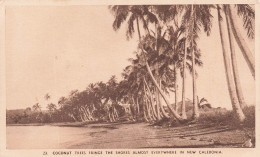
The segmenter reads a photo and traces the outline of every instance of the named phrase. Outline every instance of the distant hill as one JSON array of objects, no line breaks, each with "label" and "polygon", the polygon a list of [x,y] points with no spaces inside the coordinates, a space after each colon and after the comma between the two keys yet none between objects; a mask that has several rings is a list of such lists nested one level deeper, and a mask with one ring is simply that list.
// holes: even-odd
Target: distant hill
[{"label": "distant hill", "polygon": [[[12,109],[10,110],[6,110],[6,114],[23,114],[25,110],[26,109]],[[49,112],[46,110],[41,110],[41,112],[45,113]],[[35,111],[30,111],[33,112]]]},{"label": "distant hill", "polygon": [[25,110],[26,109],[15,109],[11,110],[6,110],[6,114],[8,115],[17,114],[23,114]]},{"label": "distant hill", "polygon": [[[26,111],[26,109],[15,109],[11,110],[6,110],[6,123],[9,124],[14,124],[21,123],[19,124],[23,123],[21,124],[28,123],[36,123],[40,121],[38,119],[37,121],[37,116],[38,116],[40,112],[31,111],[30,109],[30,111]],[[41,112],[42,115],[47,115],[47,110],[44,110],[42,111]]]}]

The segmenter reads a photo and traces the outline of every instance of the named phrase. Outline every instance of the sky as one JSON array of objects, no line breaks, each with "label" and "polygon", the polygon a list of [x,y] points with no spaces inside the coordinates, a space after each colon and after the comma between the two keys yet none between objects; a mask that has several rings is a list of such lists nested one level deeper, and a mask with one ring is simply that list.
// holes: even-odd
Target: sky
[{"label": "sky", "polygon": [[[48,92],[51,96],[50,102],[56,103],[61,96],[67,96],[71,90],[84,90],[90,82],[107,81],[112,75],[116,75],[120,81],[122,69],[130,63],[126,60],[134,56],[133,52],[137,49],[137,38],[136,34],[132,40],[126,40],[125,32],[126,28],[126,24],[122,26],[122,29],[116,32],[112,29],[113,17],[106,6],[8,6],[6,10],[6,84],[7,109],[14,109],[30,107],[39,101],[44,110],[48,102],[44,101],[44,95]],[[212,32],[208,38],[203,32],[200,37],[199,44],[202,55],[203,67],[198,68],[197,89],[199,98],[204,97],[215,107],[223,107],[231,109],[231,104],[227,87],[222,51],[219,34],[216,12],[213,12],[215,19],[213,23]],[[237,45],[236,46],[237,58],[242,88],[246,102],[249,104],[255,104],[255,83],[247,65]],[[192,100],[192,82],[191,75],[187,74],[187,97]],[[252,52],[254,52],[254,40],[248,39],[247,42]],[[173,95],[169,99],[174,102]],[[245,32],[241,32],[245,37]]]}]

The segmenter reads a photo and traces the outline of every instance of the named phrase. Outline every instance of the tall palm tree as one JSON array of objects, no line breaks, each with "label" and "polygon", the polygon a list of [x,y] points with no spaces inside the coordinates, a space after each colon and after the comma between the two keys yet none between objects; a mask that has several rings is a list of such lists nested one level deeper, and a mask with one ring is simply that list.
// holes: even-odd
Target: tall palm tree
[{"label": "tall palm tree", "polygon": [[196,83],[195,66],[195,57],[193,45],[193,37],[194,23],[196,20],[195,21],[196,16],[194,16],[193,9],[193,7],[195,6],[191,5],[191,31],[192,29],[191,38],[191,48],[190,48],[192,56],[192,71],[193,93],[193,118],[195,119],[199,117],[199,114],[197,102],[197,90]]},{"label": "tall palm tree", "polygon": [[51,98],[49,94],[50,93],[46,93],[44,97],[47,102],[50,98]]},{"label": "tall palm tree", "polygon": [[33,111],[40,112],[41,111],[41,107],[38,102],[37,104],[36,102],[36,104],[32,106]]},{"label": "tall palm tree", "polygon": [[[183,65],[182,70],[183,68],[182,74],[183,72],[182,89],[182,102],[181,109],[182,117],[183,119],[187,119],[186,112],[185,102],[186,97],[185,92],[186,94],[186,65],[187,49],[188,45],[187,34],[187,28],[185,30],[185,37],[186,35],[184,50]],[[187,27],[187,25],[185,26]]]},{"label": "tall palm tree", "polygon": [[51,112],[54,112],[57,108],[55,104],[51,103],[47,105],[47,109]]},{"label": "tall palm tree", "polygon": [[[184,53],[182,63],[182,67],[183,67],[187,67],[186,66],[187,49],[189,49],[191,54],[192,65],[193,87],[193,95],[194,115],[193,117],[195,118],[199,116],[197,105],[197,98],[196,82],[195,71],[195,62],[196,64],[195,57],[195,47],[197,46],[196,41],[198,37],[198,34],[201,29],[202,28],[209,36],[211,29],[211,24],[212,26],[211,18],[213,17],[210,12],[211,8],[213,8],[213,5],[174,5],[170,6],[158,6],[158,12],[160,19],[166,22],[166,24],[174,24],[172,25],[176,27],[176,29],[184,28],[182,32],[182,33],[176,37],[175,38],[175,43],[173,47],[174,49],[174,53],[177,53],[176,49],[177,41],[181,34],[185,40],[185,48],[183,48]],[[185,108],[185,89],[186,79],[185,81],[186,69],[182,68],[183,78],[182,110],[182,114],[185,118],[186,117]],[[180,17],[182,18],[181,27],[178,26],[178,16],[175,15],[181,15]],[[175,95],[175,100],[178,100],[176,92]],[[176,101],[175,104],[177,104]]]},{"label": "tall palm tree", "polygon": [[[186,40],[189,44],[189,48],[191,52],[192,60],[192,72],[193,92],[193,118],[195,119],[199,117],[199,112],[197,102],[197,91],[195,69],[195,54],[194,52],[197,46],[196,41],[197,38],[201,28],[203,28],[204,32],[208,35],[210,34],[212,25],[212,20],[213,16],[211,14],[211,8],[215,8],[214,7],[213,5],[189,5],[185,7],[185,12],[183,17],[184,19],[183,21],[187,23],[187,29],[188,34],[186,36]],[[183,103],[185,103],[185,99],[183,99]]]},{"label": "tall palm tree", "polygon": [[52,116],[57,110],[57,108],[55,104],[51,103],[47,105],[47,108],[49,112],[51,119],[52,117]]},{"label": "tall palm tree", "polygon": [[[143,23],[143,25],[145,29],[149,34],[149,29],[148,27],[145,19],[144,16],[147,16],[149,21],[155,23],[157,22],[157,20],[155,16],[150,12],[148,10],[148,6],[111,6],[110,9],[114,15],[115,17],[114,24],[113,22],[113,27],[115,30],[119,29],[122,23],[128,18],[129,14],[131,14],[129,18],[128,25],[127,34],[128,38],[134,31],[134,26],[133,22],[136,20],[137,27],[139,39],[139,42],[141,42],[141,36],[140,32],[139,23],[138,19],[141,19]],[[155,85],[161,95],[169,108],[174,117],[179,120],[183,120],[177,112],[173,109],[172,108],[169,101],[163,92],[158,84],[158,83],[154,77],[153,73],[152,72],[146,59],[144,58],[146,67],[149,75],[150,76],[152,81]],[[143,50],[142,50],[143,56],[145,56]],[[140,48],[143,49],[142,47]]]},{"label": "tall palm tree", "polygon": [[242,91],[241,84],[240,82],[238,69],[237,64],[235,48],[234,44],[234,40],[231,25],[230,27],[230,22],[229,11],[226,7],[225,10],[226,20],[228,31],[229,42],[230,44],[231,58],[233,71],[233,75],[235,83],[236,91],[239,102],[241,108],[244,108],[246,105]]},{"label": "tall palm tree", "polygon": [[234,85],[234,80],[232,79],[231,70],[230,60],[228,52],[228,44],[227,46],[228,41],[224,36],[225,32],[226,34],[224,27],[225,29],[225,25],[223,21],[223,16],[221,16],[221,10],[222,8],[218,5],[217,5],[219,29],[220,31],[220,35],[222,47],[224,63],[225,67],[227,83],[230,97],[232,103],[232,107],[235,112],[237,115],[240,122],[242,122],[245,120],[245,116],[243,113],[241,108],[240,107],[236,93],[235,84]]}]

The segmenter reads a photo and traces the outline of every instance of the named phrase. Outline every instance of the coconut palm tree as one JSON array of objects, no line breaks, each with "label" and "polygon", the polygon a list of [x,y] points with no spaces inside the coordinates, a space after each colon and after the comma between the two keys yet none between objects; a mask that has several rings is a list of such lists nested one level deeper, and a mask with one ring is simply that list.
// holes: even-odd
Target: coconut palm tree
[{"label": "coconut palm tree", "polygon": [[[164,5],[166,6],[157,6],[157,12],[159,15],[160,19],[164,21],[168,25],[170,24],[175,27],[176,30],[181,29],[180,31],[175,34],[171,34],[174,36],[173,42],[174,41],[173,47],[175,55],[177,51],[176,46],[178,49],[177,42],[182,35],[185,40],[185,48],[182,49],[184,53],[182,63],[182,67],[185,67],[186,65],[187,50],[188,48],[191,54],[192,65],[193,87],[193,95],[194,99],[192,104],[196,104],[196,92],[195,65],[196,61],[195,60],[195,47],[197,46],[196,41],[198,37],[198,34],[201,28],[209,35],[211,28],[211,20],[212,16],[209,11],[214,7],[211,5],[168,5],[170,6]],[[186,79],[185,81],[186,73],[186,69],[182,68],[183,78],[183,91],[182,97],[183,101],[182,106],[182,114],[184,118],[186,118],[185,107],[185,89]],[[194,105],[194,117],[198,117],[198,108]],[[181,26],[178,26],[178,17],[182,18]],[[175,100],[178,100],[176,92],[175,95]],[[178,66],[174,65],[176,69],[176,67]]]},{"label": "coconut palm tree", "polygon": [[221,41],[223,54],[224,63],[225,67],[227,83],[230,97],[232,103],[232,107],[235,112],[237,115],[240,122],[242,122],[245,120],[245,116],[243,113],[241,108],[240,107],[236,93],[236,91],[234,81],[231,74],[231,69],[230,60],[228,52],[228,44],[227,46],[228,40],[224,37],[225,31],[225,25],[223,21],[223,16],[221,16],[221,12],[223,8],[222,9],[220,5],[217,5],[218,13],[218,19],[220,34]]},{"label": "coconut palm tree", "polygon": [[[139,20],[137,19],[141,19],[143,23],[143,25],[148,34],[150,34],[150,33],[147,22],[148,21],[156,24],[157,23],[157,19],[148,9],[149,6],[111,6],[110,9],[115,17],[115,19],[113,25],[114,30],[115,30],[119,29],[121,25],[128,17],[130,15],[128,23],[127,36],[127,37],[131,37],[131,35],[134,31],[134,23],[133,23],[136,19],[137,31],[138,29],[139,42],[141,42],[141,37],[139,25]],[[172,108],[169,101],[163,92],[155,79],[153,74],[145,57],[145,54],[143,50],[142,45],[141,47],[143,56],[145,61],[145,65],[147,69],[148,73],[151,78],[152,81],[155,85],[161,95],[169,108],[174,117],[179,120],[183,120],[182,119],[178,113],[173,109]],[[146,16],[147,20],[144,20]]]},{"label": "coconut palm tree", "polygon": [[38,102],[37,104],[36,102],[36,104],[32,106],[32,110],[36,112],[40,112],[41,111],[41,107]]},{"label": "coconut palm tree", "polygon": [[[236,41],[247,63],[253,77],[255,77],[255,66],[254,57],[247,45],[245,41],[245,40],[240,33],[239,26],[236,19],[237,19],[237,15],[242,16],[244,24],[243,25],[246,30],[247,30],[247,34],[249,38],[254,38],[254,24],[255,14],[253,8],[249,5],[242,4],[240,5],[223,5],[223,8],[225,8],[226,21],[229,33],[230,48],[231,50],[233,71],[235,82],[236,93],[241,107],[245,105],[241,88],[240,86],[238,73],[236,64],[234,48],[232,45],[233,41],[232,38],[232,34],[233,34]],[[241,113],[237,113],[240,120],[243,120],[243,116]],[[232,107],[239,112],[240,109],[235,109],[238,107]],[[220,5],[219,7],[218,5],[218,13],[219,11]],[[234,106],[233,102],[231,106]],[[232,33],[231,32],[232,29]]]},{"label": "coconut palm tree", "polygon": [[234,44],[234,40],[231,25],[230,27],[230,22],[229,11],[226,7],[225,9],[226,21],[228,30],[228,34],[230,46],[231,56],[232,65],[233,75],[235,83],[236,91],[239,102],[241,108],[244,108],[246,105],[242,91],[241,84],[240,82],[238,69],[237,64],[235,48]]},{"label": "coconut palm tree", "polygon": [[46,93],[44,97],[45,100],[47,101],[51,98],[49,94],[50,93]]},{"label": "coconut palm tree", "polygon": [[52,116],[57,110],[57,108],[55,104],[51,103],[47,105],[47,108],[49,112],[50,116],[51,119],[52,117]]},{"label": "coconut palm tree", "polygon": [[51,112],[54,112],[57,108],[55,104],[51,103],[47,105],[47,109]]},{"label": "coconut palm tree", "polygon": [[[192,72],[193,92],[193,118],[195,119],[199,117],[199,112],[197,104],[197,89],[196,84],[195,65],[195,53],[194,53],[196,45],[196,39],[198,39],[198,32],[199,34],[201,28],[203,28],[204,32],[208,35],[210,34],[211,30],[212,22],[211,22],[213,17],[211,14],[211,8],[215,8],[214,7],[213,5],[189,5],[184,8],[185,12],[183,16],[183,21],[188,24],[187,25],[187,31],[188,33],[186,37],[186,43],[188,39],[189,44],[189,48],[191,52],[192,60]],[[185,99],[183,99],[183,103],[185,103]]]},{"label": "coconut palm tree", "polygon": [[43,117],[42,118],[43,115],[41,111],[41,105],[40,107],[39,103],[37,103],[32,106],[32,110],[35,112],[37,112],[37,114],[36,119],[40,121],[41,122],[44,120],[42,119]]}]

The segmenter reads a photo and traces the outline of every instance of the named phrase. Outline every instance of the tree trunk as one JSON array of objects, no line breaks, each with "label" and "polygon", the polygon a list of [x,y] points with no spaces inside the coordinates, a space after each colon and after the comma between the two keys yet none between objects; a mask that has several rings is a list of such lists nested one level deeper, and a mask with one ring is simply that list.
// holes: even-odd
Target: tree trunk
[{"label": "tree trunk", "polygon": [[239,28],[239,24],[237,22],[238,17],[236,17],[236,12],[235,8],[230,5],[228,5],[227,8],[229,12],[230,18],[230,23],[232,30],[233,33],[236,41],[248,65],[252,75],[255,80],[255,58],[254,56],[247,45],[246,41],[245,40],[240,33]]},{"label": "tree trunk", "polygon": [[[150,117],[148,120],[148,115],[147,117],[145,106],[147,105],[143,105],[143,112],[144,118],[146,122],[149,122]],[[144,99],[145,99],[145,98],[144,97]]]},{"label": "tree trunk", "polygon": [[140,113],[140,106],[138,100],[138,95],[136,99],[137,111],[137,115],[141,114]]},{"label": "tree trunk", "polygon": [[192,29],[191,38],[191,46],[192,62],[192,74],[193,90],[193,119],[197,119],[199,116],[199,112],[197,100],[197,90],[196,83],[195,66],[195,56],[193,46],[193,30],[195,18],[193,15],[193,4],[191,7],[191,31]]},{"label": "tree trunk", "polygon": [[88,118],[88,116],[85,110],[84,109],[83,105],[81,108],[80,106],[80,109],[83,114],[84,121],[90,120]]},{"label": "tree trunk", "polygon": [[114,108],[114,111],[116,120],[118,120],[119,116],[116,108]]},{"label": "tree trunk", "polygon": [[[171,108],[171,105],[169,101],[160,88],[153,75],[150,68],[148,63],[146,59],[145,61],[145,65],[150,77],[151,77],[152,81],[156,87],[159,91],[167,105],[170,109],[170,110],[173,115],[177,120],[181,121],[183,120],[181,116],[180,118],[180,116],[178,113],[177,114],[175,110]],[[139,35],[139,39],[141,42],[141,37],[140,32],[139,25],[138,23],[137,27]],[[143,50],[142,48],[142,52],[143,54]]]},{"label": "tree trunk", "polygon": [[[153,90],[155,91],[154,94],[155,92],[156,103],[157,115],[159,121],[161,119],[160,112],[159,96],[160,96],[158,89]],[[159,55],[158,50],[158,25],[159,24],[155,23],[155,39],[156,39],[155,52],[156,50],[158,55]],[[158,84],[159,76],[159,67],[158,63],[154,63],[156,64],[155,67],[156,67],[155,70],[155,74],[157,82]]]},{"label": "tree trunk", "polygon": [[89,110],[89,108],[86,109],[86,110],[89,116],[90,121],[91,120],[95,120],[94,119],[92,115]]},{"label": "tree trunk", "polygon": [[158,120],[161,120],[160,110],[159,99],[159,93],[158,89],[155,89],[155,90],[154,94],[155,92],[156,104],[157,114]]},{"label": "tree trunk", "polygon": [[153,121],[154,120],[151,115],[150,110],[151,112],[148,102],[149,104],[147,96],[145,96],[146,101],[146,105],[145,105],[147,110],[147,114],[149,119],[149,121]]},{"label": "tree trunk", "polygon": [[134,106],[134,116],[136,119],[137,116],[137,112],[136,114],[137,110],[136,107],[137,109],[137,104],[135,103],[134,96],[132,94],[132,99]]},{"label": "tree trunk", "polygon": [[156,119],[157,120],[161,119],[158,117],[158,114],[156,110],[156,105],[154,100],[155,98],[154,99],[154,95],[150,90],[149,92],[151,103],[153,114],[153,115]]},{"label": "tree trunk", "polygon": [[110,112],[108,113],[109,121],[112,122],[112,118]]},{"label": "tree trunk", "polygon": [[[161,101],[161,97],[158,92],[158,102],[161,112],[162,110],[162,115],[167,118],[171,118],[170,117],[168,114],[167,112],[166,114],[166,112],[162,105]],[[159,85],[161,88],[161,79],[159,79]]]},{"label": "tree trunk", "polygon": [[79,114],[81,121],[82,122],[86,121],[85,120],[80,109],[79,110]]},{"label": "tree trunk", "polygon": [[77,120],[73,114],[69,114],[70,118],[71,116],[76,123],[77,121]]},{"label": "tree trunk", "polygon": [[177,63],[176,64],[175,62],[174,67],[175,71],[174,69],[175,75],[175,104],[174,108],[177,113],[178,113],[178,99],[179,89],[178,85],[179,79],[179,68],[178,70],[176,65]]},{"label": "tree trunk", "polygon": [[187,47],[188,41],[187,30],[185,30],[186,39],[185,42],[184,59],[183,57],[183,75],[182,90],[182,103],[181,107],[182,119],[187,119],[186,112],[186,106],[185,101],[186,97],[185,96],[186,80],[186,63]]},{"label": "tree trunk", "polygon": [[230,20],[228,11],[227,9],[225,13],[226,15],[226,19],[228,31],[229,40],[230,44],[231,56],[232,65],[233,69],[233,73],[236,89],[238,100],[241,108],[244,108],[246,105],[243,94],[240,81],[239,76],[238,68],[237,65],[236,54],[235,49],[234,40],[231,27],[230,24]]},{"label": "tree trunk", "polygon": [[228,52],[228,44],[227,46],[228,41],[224,36],[226,33],[224,29],[225,27],[222,17],[220,13],[220,8],[218,4],[218,19],[220,34],[222,47],[224,63],[225,66],[226,76],[227,83],[230,97],[232,103],[232,107],[235,112],[236,113],[238,118],[240,122],[243,122],[245,119],[245,117],[243,113],[241,108],[240,107],[236,93],[236,91],[234,83],[232,78],[231,71],[230,60]]},{"label": "tree trunk", "polygon": [[90,116],[86,108],[88,107],[83,108],[85,107],[82,108],[86,111],[88,120],[92,120],[90,118]]},{"label": "tree trunk", "polygon": [[163,92],[160,88],[158,84],[153,76],[153,75],[147,62],[146,63],[146,67],[148,71],[150,78],[151,76],[152,81],[159,91],[160,93],[167,105],[170,110],[170,111],[175,118],[180,121],[184,120],[183,119],[171,106],[170,102],[169,101]]},{"label": "tree trunk", "polygon": [[155,108],[154,100],[150,89],[145,79],[144,80],[145,84],[147,88],[148,93],[150,98],[151,104],[152,108],[151,106],[153,115],[156,119],[157,120],[158,119]]},{"label": "tree trunk", "polygon": [[[152,110],[150,106],[152,106],[152,104],[148,102],[152,101],[151,100],[149,97],[147,91],[148,93],[148,89],[146,90],[146,86],[147,84],[145,78],[144,79],[144,87],[146,102],[147,102],[146,106],[149,118],[153,121],[156,120],[153,115],[153,111],[150,110]],[[150,87],[147,87],[147,89],[148,88]]]}]

